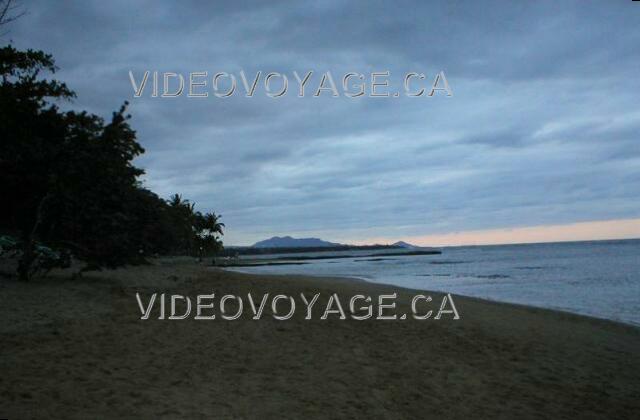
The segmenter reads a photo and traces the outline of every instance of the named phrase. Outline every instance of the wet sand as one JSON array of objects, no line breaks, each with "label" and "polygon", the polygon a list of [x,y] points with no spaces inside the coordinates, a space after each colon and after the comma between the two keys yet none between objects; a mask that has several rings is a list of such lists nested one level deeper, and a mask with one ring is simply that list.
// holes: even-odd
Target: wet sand
[{"label": "wet sand", "polygon": [[[93,273],[75,281],[62,273],[26,284],[2,277],[0,285],[0,418],[241,418],[254,419],[309,418],[470,418],[541,419],[640,418],[640,328],[559,312],[491,302],[454,296],[460,320],[445,315],[439,320],[339,320],[337,315],[319,319],[328,297],[334,292],[347,300],[355,294],[376,295],[397,292],[398,313],[409,312],[408,305],[415,291],[352,280],[286,276],[256,276],[176,262]],[[236,320],[174,320],[142,319],[135,292],[147,297],[154,292],[195,296],[199,294],[276,295],[322,294],[312,320],[305,320],[306,308],[297,308],[292,320],[274,320],[269,303],[261,320],[252,320],[249,313]],[[441,294],[429,293],[438,304]]]}]

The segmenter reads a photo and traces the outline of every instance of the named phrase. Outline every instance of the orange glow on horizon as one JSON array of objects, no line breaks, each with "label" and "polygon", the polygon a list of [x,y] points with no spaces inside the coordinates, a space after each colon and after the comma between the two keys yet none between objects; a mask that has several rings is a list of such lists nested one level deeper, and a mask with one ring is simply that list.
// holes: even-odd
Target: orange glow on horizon
[{"label": "orange glow on horizon", "polygon": [[[561,225],[547,225],[501,229],[477,230],[428,235],[404,237],[400,240],[413,244],[423,246],[487,245],[502,244],[578,241],[614,239],[627,239],[640,238],[640,218],[638,219],[628,219],[584,222]],[[362,244],[381,243],[392,243],[400,239],[381,238],[373,238],[357,242]]]}]

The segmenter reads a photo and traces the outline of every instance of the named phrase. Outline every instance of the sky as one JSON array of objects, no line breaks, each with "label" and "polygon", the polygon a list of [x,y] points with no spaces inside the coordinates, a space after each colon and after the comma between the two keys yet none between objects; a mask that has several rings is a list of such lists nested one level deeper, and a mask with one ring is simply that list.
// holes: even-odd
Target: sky
[{"label": "sky", "polygon": [[[53,54],[60,69],[56,75],[78,93],[71,106],[107,117],[126,100],[130,101],[131,123],[147,152],[135,162],[147,171],[143,183],[164,198],[176,192],[195,202],[200,211],[215,211],[226,225],[225,245],[246,245],[273,235],[312,236],[343,243],[385,243],[407,238],[421,245],[446,245],[640,237],[640,53],[640,3],[625,0],[596,1],[520,2],[487,1],[235,2],[78,1],[74,2],[16,1],[26,14],[11,25],[2,40],[20,48],[40,49]],[[241,69],[251,81],[259,70],[263,76],[253,97],[238,93],[225,98],[216,97],[208,85],[209,97],[151,97],[149,86],[141,97],[135,97],[129,71],[139,83],[145,71],[181,73],[207,72],[209,78],[221,71],[239,76]],[[430,88],[434,76],[443,71],[453,96],[439,90],[432,96],[411,97],[331,96],[331,91],[313,96],[323,74],[330,71],[338,85],[348,71],[366,75],[389,71],[389,92],[403,91],[402,77],[411,72],[425,74],[424,87]],[[262,83],[268,72],[278,72],[289,77],[289,92],[281,97],[269,97]],[[306,96],[298,97],[294,71],[301,75],[313,70]]]}]

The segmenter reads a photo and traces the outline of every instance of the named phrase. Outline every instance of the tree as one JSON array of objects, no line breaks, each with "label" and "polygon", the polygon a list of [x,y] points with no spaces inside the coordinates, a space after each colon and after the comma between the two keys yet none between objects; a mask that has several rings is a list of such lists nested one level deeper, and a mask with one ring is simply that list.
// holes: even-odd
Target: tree
[{"label": "tree", "polygon": [[176,253],[203,256],[205,254],[212,254],[218,251],[223,247],[220,238],[223,234],[223,230],[224,224],[219,222],[220,217],[214,213],[202,213],[195,211],[195,204],[183,198],[178,194],[174,194],[167,202],[169,209],[170,218],[174,227],[173,235],[175,247],[173,251]]},{"label": "tree", "polygon": [[0,49],[0,72],[2,79],[0,86],[0,137],[2,141],[0,148],[0,172],[2,179],[0,186],[0,196],[8,198],[2,208],[2,218],[1,223],[11,230],[19,233],[22,241],[22,256],[19,266],[20,278],[27,280],[32,262],[35,258],[34,247],[34,237],[42,227],[45,210],[53,197],[49,186],[53,172],[51,167],[55,165],[58,146],[64,142],[66,126],[64,114],[60,113],[57,107],[47,102],[49,98],[58,99],[67,99],[75,96],[64,84],[54,80],[41,80],[37,78],[41,70],[56,71],[52,57],[39,51],[29,50],[25,52],[18,51],[10,46]]},{"label": "tree", "polygon": [[107,124],[99,117],[83,112],[61,112],[52,100],[73,98],[74,93],[62,82],[41,79],[39,75],[44,70],[54,73],[56,69],[52,57],[39,51],[19,51],[10,46],[0,49],[0,136],[3,140],[0,149],[1,196],[10,198],[2,208],[2,224],[5,229],[18,235],[21,245],[18,273],[22,281],[29,278],[36,255],[37,240],[70,248],[91,267],[114,266],[131,261],[131,248],[136,245],[128,233],[128,229],[133,221],[126,211],[128,195],[139,186],[136,178],[144,172],[133,166],[131,160],[143,152],[128,124],[125,106],[113,114],[111,122]]},{"label": "tree", "polygon": [[15,20],[24,15],[24,11],[16,12],[16,6],[14,6],[12,0],[0,0],[0,26],[3,26]]},{"label": "tree", "polygon": [[220,239],[223,234],[223,230],[224,224],[219,222],[220,216],[213,213],[205,213],[204,215],[199,212],[195,214],[194,230],[195,238],[195,243],[198,251],[198,255],[200,258],[204,255],[210,255],[219,252],[222,248],[222,243]]},{"label": "tree", "polygon": [[215,213],[202,214],[195,211],[195,205],[177,194],[167,202],[141,186],[138,178],[145,172],[133,165],[133,160],[144,152],[128,122],[131,117],[126,113],[127,103],[114,113],[108,123],[98,116],[86,112],[60,111],[53,101],[70,99],[75,95],[64,83],[39,77],[42,72],[56,73],[53,57],[40,51],[18,51],[10,45],[0,49],[0,196],[4,198],[0,211],[0,233],[15,235],[19,238],[19,254],[18,275],[24,281],[33,273],[41,254],[50,247],[57,250],[67,249],[86,263],[85,269],[96,269],[144,262],[146,253],[173,253],[195,255],[198,251],[215,252],[221,248],[222,225]]}]

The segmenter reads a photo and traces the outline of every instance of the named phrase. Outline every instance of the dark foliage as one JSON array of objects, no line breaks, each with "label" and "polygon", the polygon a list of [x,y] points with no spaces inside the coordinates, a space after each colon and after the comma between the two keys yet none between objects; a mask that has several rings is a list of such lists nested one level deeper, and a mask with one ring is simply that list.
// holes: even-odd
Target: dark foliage
[{"label": "dark foliage", "polygon": [[102,118],[85,112],[61,111],[54,101],[75,97],[65,84],[55,80],[46,80],[39,75],[44,71],[54,73],[56,69],[52,57],[40,51],[19,51],[11,46],[0,48],[0,180],[0,231],[17,236],[21,251],[18,271],[21,278],[27,280],[38,258],[37,247],[44,245],[58,250],[67,249],[75,256],[87,263],[87,268],[114,267],[129,263],[141,263],[148,254],[211,254],[221,249],[222,226],[217,215],[196,212],[193,204],[177,195],[167,202],[141,186],[137,178],[144,172],[133,165],[133,159],[144,152],[128,122],[130,116],[126,114],[126,102],[106,123]]}]

